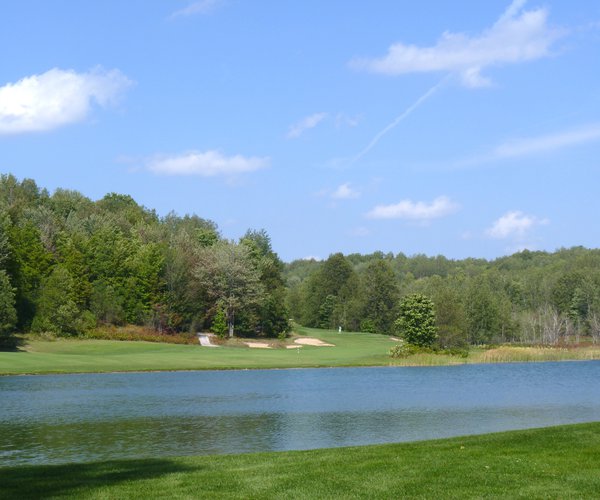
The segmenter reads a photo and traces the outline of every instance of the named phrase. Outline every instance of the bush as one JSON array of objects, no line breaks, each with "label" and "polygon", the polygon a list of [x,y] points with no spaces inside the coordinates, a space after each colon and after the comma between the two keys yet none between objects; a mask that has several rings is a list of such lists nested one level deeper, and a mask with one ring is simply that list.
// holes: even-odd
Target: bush
[{"label": "bush", "polygon": [[373,320],[369,319],[362,319],[360,323],[360,330],[361,332],[370,333],[376,333],[376,326]]},{"label": "bush", "polygon": [[101,327],[84,333],[82,337],[87,339],[104,340],[131,341],[140,341],[175,344],[197,344],[198,342],[196,335],[179,333],[171,334],[160,333],[150,329],[133,325],[123,327],[116,327],[112,326],[106,327]]},{"label": "bush", "polygon": [[419,347],[408,343],[400,339],[399,343],[394,346],[390,349],[389,354],[392,358],[406,358],[414,354],[416,354],[421,351]]}]

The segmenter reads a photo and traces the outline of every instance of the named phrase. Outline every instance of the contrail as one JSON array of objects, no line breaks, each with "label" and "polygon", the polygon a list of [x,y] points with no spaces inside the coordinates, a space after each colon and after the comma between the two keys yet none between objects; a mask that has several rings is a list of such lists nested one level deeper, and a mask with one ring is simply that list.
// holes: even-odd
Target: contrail
[{"label": "contrail", "polygon": [[381,139],[385,135],[394,128],[437,91],[446,81],[451,76],[447,74],[442,80],[432,87],[425,93],[421,96],[400,115],[376,135],[366,147],[357,155],[352,159],[351,163],[355,163],[370,151]]}]

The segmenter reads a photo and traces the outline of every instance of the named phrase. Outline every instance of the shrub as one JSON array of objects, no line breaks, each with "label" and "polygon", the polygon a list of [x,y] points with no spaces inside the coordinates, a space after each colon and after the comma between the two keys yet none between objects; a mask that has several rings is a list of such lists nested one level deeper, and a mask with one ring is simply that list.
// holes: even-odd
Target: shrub
[{"label": "shrub", "polygon": [[360,323],[360,329],[362,332],[369,333],[376,333],[376,326],[373,320],[369,319],[363,319]]},{"label": "shrub", "polygon": [[394,346],[390,349],[389,354],[392,358],[406,358],[414,354],[418,353],[420,349],[416,346],[408,343],[400,339],[399,343]]}]

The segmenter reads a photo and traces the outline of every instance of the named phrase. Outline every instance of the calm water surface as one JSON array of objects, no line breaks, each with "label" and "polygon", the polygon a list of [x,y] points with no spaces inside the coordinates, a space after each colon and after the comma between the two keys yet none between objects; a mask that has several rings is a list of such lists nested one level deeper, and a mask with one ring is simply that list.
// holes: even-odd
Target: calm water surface
[{"label": "calm water surface", "polygon": [[73,462],[125,458],[303,449],[406,441],[600,420],[600,361],[409,368],[370,368],[180,372],[0,377],[0,465]]}]

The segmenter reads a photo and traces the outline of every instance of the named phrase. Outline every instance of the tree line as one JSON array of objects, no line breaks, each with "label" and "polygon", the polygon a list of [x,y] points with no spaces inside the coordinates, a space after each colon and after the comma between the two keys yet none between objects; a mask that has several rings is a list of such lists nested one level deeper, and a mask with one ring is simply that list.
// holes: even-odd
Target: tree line
[{"label": "tree line", "polygon": [[299,260],[287,264],[285,272],[288,289],[288,306],[294,319],[305,326],[373,332],[397,336],[402,301],[408,297],[424,296],[433,303],[437,341],[440,347],[459,347],[468,345],[513,342],[544,344],[579,341],[585,336],[600,342],[600,250],[576,247],[553,252],[525,251],[490,261],[483,259],[452,260],[441,256],[431,257],[377,252],[369,255],[335,253],[325,261]]},{"label": "tree line", "polygon": [[238,241],[230,241],[221,236],[215,223],[194,215],[179,216],[173,213],[161,218],[155,212],[136,203],[130,196],[112,193],[95,202],[75,191],[58,189],[51,195],[30,179],[19,180],[12,175],[0,175],[0,344],[11,344],[14,331],[52,332],[61,335],[80,335],[100,324],[119,325],[132,324],[145,325],[161,332],[193,332],[213,328],[223,334],[276,336],[289,330],[282,262],[272,248],[269,236],[264,230],[250,230]]},{"label": "tree line", "polygon": [[29,178],[21,181],[9,174],[0,176],[0,344],[11,344],[14,332],[51,332],[61,335],[80,335],[101,325],[143,324],[165,334],[211,329],[222,335],[278,336],[290,330],[289,318],[307,326],[397,335],[403,300],[418,294],[433,302],[437,343],[442,347],[507,342],[554,344],[589,337],[595,342],[600,341],[600,250],[577,247],[554,252],[526,251],[489,261],[484,259],[456,259],[376,252],[369,255],[335,253],[325,261],[297,260],[285,265],[272,248],[270,238],[264,230],[249,230],[237,242],[222,238],[215,223],[195,215],[179,216],[173,212],[163,217],[135,202],[129,195],[110,193],[95,202],[75,191],[58,189],[51,195]]}]

